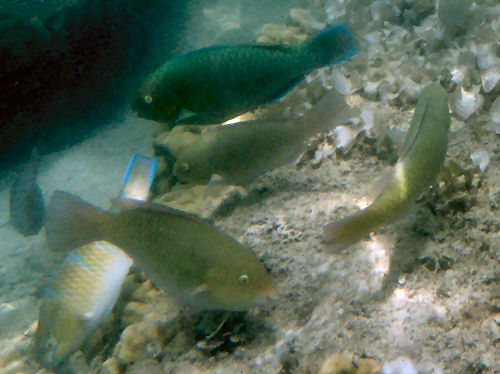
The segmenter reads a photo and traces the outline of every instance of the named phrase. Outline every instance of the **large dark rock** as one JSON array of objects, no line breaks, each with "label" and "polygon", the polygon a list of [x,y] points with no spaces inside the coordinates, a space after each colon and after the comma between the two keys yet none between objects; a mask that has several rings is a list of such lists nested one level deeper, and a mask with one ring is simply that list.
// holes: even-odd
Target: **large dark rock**
[{"label": "large dark rock", "polygon": [[114,118],[127,103],[142,79],[175,51],[178,38],[183,26],[185,0],[0,0],[0,166],[23,158],[33,146],[37,146],[42,153],[46,153],[72,142],[78,141],[96,127]]}]

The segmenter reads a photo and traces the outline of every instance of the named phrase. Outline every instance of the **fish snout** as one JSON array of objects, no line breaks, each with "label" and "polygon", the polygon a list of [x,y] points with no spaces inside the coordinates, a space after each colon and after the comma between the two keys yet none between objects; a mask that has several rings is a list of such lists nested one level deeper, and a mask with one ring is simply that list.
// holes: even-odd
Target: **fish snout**
[{"label": "fish snout", "polygon": [[258,305],[264,305],[273,304],[277,302],[279,298],[278,292],[275,286],[273,285],[269,287],[268,287],[263,294],[258,297],[257,302]]}]

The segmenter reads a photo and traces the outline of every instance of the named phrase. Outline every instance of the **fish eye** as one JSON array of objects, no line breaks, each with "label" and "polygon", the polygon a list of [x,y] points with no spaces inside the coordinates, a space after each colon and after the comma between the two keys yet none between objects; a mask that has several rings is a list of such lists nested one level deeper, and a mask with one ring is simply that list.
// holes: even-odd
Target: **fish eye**
[{"label": "fish eye", "polygon": [[145,103],[147,104],[151,104],[153,101],[153,97],[150,95],[145,95],[143,98]]},{"label": "fish eye", "polygon": [[238,282],[245,285],[249,283],[250,279],[249,279],[248,275],[244,274],[238,277]]},{"label": "fish eye", "polygon": [[190,166],[188,162],[182,162],[179,166],[179,167],[181,170],[186,172],[190,170]]}]

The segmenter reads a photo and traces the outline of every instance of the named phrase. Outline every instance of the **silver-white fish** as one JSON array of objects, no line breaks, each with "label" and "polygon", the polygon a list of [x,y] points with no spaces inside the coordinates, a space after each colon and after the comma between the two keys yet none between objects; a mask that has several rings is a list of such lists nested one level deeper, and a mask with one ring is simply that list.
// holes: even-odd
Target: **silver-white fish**
[{"label": "silver-white fish", "polygon": [[60,364],[70,355],[80,348],[83,343],[94,330],[110,313],[119,295],[123,281],[133,261],[119,249],[107,242],[101,241],[83,246],[71,252],[66,259],[48,291],[41,305],[38,326],[35,336],[35,354],[44,367],[55,368]]}]

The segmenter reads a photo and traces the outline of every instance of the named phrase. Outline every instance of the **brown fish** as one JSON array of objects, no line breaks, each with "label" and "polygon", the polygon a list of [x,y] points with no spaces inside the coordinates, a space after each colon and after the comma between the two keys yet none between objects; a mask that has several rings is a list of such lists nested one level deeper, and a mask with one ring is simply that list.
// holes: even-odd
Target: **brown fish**
[{"label": "brown fish", "polygon": [[[234,184],[246,184],[258,176],[278,167],[294,161],[307,147],[307,139],[320,132],[330,130],[342,123],[346,122],[358,112],[358,108],[349,108],[343,96],[332,90],[319,101],[305,114],[301,118],[284,121],[270,121],[256,120],[212,127],[200,133],[194,141],[179,149],[175,155],[176,161],[173,167],[173,174],[182,181],[203,184],[207,184],[213,175],[218,175],[228,182]],[[185,130],[191,131],[188,125]]]},{"label": "brown fish", "polygon": [[214,226],[192,215],[157,204],[127,199],[117,200],[122,212],[116,213],[104,211],[66,192],[55,191],[47,209],[46,237],[51,248],[58,251],[67,251],[95,240],[106,240],[119,247],[130,255],[136,264],[143,268],[156,284],[181,302],[199,310],[244,310],[275,298],[276,290],[265,267],[253,253],[235,240]]}]

